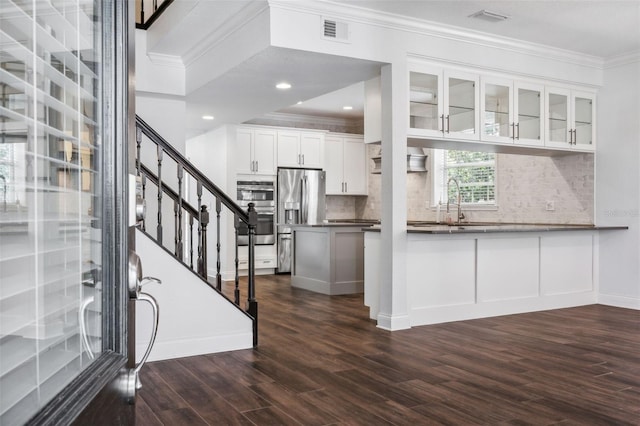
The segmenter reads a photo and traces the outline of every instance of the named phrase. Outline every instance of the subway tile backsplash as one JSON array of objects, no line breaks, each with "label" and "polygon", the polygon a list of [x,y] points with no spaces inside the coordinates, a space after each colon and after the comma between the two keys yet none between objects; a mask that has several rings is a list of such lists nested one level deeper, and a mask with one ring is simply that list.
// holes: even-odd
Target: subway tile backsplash
[{"label": "subway tile backsplash", "polygon": [[[592,224],[594,212],[594,154],[574,154],[556,157],[550,157],[504,154],[498,154],[497,159],[497,208],[490,210],[463,210],[468,220],[481,222],[583,224]],[[381,199],[381,175],[369,174],[369,195],[365,197],[333,196],[327,198],[327,218],[332,219],[379,219]],[[437,219],[435,208],[426,208],[427,203],[432,206],[431,173],[408,173],[407,178],[407,220],[418,221],[428,221]],[[369,155],[378,151],[379,146],[369,146]],[[546,209],[548,200],[552,202],[554,210],[550,211]]]}]

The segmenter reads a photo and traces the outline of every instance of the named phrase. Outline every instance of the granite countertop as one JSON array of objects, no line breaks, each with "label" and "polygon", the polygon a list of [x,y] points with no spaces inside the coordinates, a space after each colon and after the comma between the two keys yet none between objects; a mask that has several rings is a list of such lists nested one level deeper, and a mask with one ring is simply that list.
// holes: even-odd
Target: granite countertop
[{"label": "granite countertop", "polygon": [[[586,224],[521,224],[489,223],[477,223],[454,225],[439,224],[427,222],[409,222],[407,228],[407,233],[446,234],[483,233],[516,232],[539,232],[562,231],[606,230],[624,230],[629,228],[625,226],[598,226]],[[380,231],[380,226],[377,225],[365,230],[369,231]]]},{"label": "granite countertop", "polygon": [[369,227],[375,225],[374,223],[366,222],[357,222],[353,221],[349,222],[338,221],[331,221],[315,224],[299,224],[281,225],[286,226],[293,228],[312,227],[323,227],[327,228],[334,227],[355,227],[364,228]]}]

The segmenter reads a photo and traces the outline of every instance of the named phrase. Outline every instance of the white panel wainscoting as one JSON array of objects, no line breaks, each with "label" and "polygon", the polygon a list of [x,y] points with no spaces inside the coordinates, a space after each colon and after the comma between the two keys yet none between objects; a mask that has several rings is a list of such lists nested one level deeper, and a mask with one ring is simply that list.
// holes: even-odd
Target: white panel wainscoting
[{"label": "white panel wainscoting", "polygon": [[[597,244],[597,231],[580,231],[528,232],[511,232],[447,234],[408,233],[407,262],[408,298],[410,305],[410,321],[413,326],[577,306],[597,303],[597,287],[595,277],[594,249]],[[370,306],[370,317],[376,319],[379,301],[380,232],[365,232],[365,305]]]},{"label": "white panel wainscoting", "polygon": [[296,225],[292,226],[294,245],[293,252],[291,282],[291,286],[324,294],[335,295],[357,293],[362,293],[364,284],[364,262],[362,225],[327,224],[318,226]]}]

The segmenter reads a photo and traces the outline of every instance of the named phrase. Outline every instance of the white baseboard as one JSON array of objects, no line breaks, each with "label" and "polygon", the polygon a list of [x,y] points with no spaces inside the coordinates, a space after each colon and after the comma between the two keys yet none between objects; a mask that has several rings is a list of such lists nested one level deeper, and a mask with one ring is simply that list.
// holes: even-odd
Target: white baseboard
[{"label": "white baseboard", "polygon": [[411,328],[411,324],[409,315],[395,315],[391,316],[386,314],[379,313],[377,317],[377,327],[385,330],[392,331],[402,330]]},{"label": "white baseboard", "polygon": [[[213,336],[199,339],[191,339],[163,341],[156,340],[148,361],[155,361],[222,352],[244,349],[248,349],[253,347],[253,337],[251,333],[238,333],[240,334]],[[136,343],[136,352],[138,362],[146,350],[148,342]]]},{"label": "white baseboard", "polygon": [[474,304],[474,303],[455,305],[423,307],[412,307],[411,312],[411,326],[425,325],[482,318],[523,313],[588,305],[598,303],[595,292],[584,292],[582,293],[573,293],[540,297],[496,301]]},{"label": "white baseboard", "polygon": [[624,296],[604,294],[600,293],[598,296],[598,303],[604,305],[616,307],[633,309],[640,310],[640,298],[635,298]]}]

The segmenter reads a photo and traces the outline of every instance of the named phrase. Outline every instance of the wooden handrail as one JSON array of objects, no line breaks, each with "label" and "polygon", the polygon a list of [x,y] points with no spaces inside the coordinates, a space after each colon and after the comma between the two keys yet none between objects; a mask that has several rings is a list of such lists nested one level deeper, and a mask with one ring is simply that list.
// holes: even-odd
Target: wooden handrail
[{"label": "wooden handrail", "polygon": [[245,223],[250,224],[248,214],[233,200],[223,191],[196,168],[170,144],[143,120],[138,116],[136,116],[136,123],[143,133],[157,145],[161,147],[165,153],[169,155],[176,163],[182,165],[186,171],[194,177],[196,181],[201,182],[204,188],[206,189],[216,197],[220,199],[222,203]]}]

